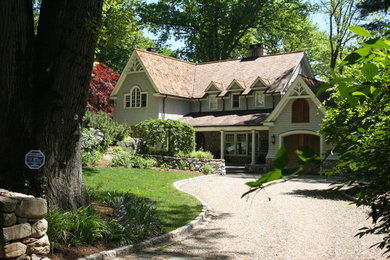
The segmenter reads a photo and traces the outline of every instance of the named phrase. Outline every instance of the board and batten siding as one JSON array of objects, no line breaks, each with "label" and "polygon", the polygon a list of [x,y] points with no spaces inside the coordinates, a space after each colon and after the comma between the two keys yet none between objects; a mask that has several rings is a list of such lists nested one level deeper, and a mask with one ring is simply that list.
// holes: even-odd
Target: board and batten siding
[{"label": "board and batten siding", "polygon": [[[314,103],[311,99],[307,99],[310,109],[309,122],[299,123],[292,123],[292,104],[295,99],[290,99],[287,104],[274,122],[274,126],[269,130],[269,150],[266,158],[269,159],[275,158],[275,156],[280,146],[279,141],[283,142],[282,138],[279,138],[282,134],[293,131],[304,131],[314,132],[313,134],[319,130],[323,121],[323,114],[319,111]],[[322,153],[327,147],[321,137]],[[275,135],[275,144],[272,144],[272,136]],[[305,132],[303,133],[309,133]]]},{"label": "board and batten siding", "polygon": [[[114,120],[120,123],[125,123],[133,126],[142,121],[150,119],[157,119],[159,115],[159,104],[160,98],[153,95],[155,91],[150,81],[144,72],[127,75],[122,86],[117,94],[116,104],[114,112]],[[142,92],[148,92],[147,102],[147,106],[143,108],[124,108],[124,95],[129,93],[133,86],[139,86]]]}]

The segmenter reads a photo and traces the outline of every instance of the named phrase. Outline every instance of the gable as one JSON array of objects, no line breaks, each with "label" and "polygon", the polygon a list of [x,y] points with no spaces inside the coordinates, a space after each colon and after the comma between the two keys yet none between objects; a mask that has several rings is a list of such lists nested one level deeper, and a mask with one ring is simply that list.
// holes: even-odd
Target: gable
[{"label": "gable", "polygon": [[254,90],[263,89],[268,88],[269,87],[269,83],[265,83],[267,82],[266,81],[268,82],[268,80],[262,79],[261,77],[257,77],[255,81],[251,84],[250,88]]},{"label": "gable", "polygon": [[157,88],[144,66],[137,53],[134,51],[128,61],[123,71],[120,76],[116,85],[110,96],[110,99],[116,99],[119,91],[124,83],[127,76],[136,73],[146,73],[146,74],[152,85],[155,91],[158,92]]},{"label": "gable", "polygon": [[305,82],[302,77],[302,76],[299,75],[292,84],[290,88],[288,89],[286,93],[268,118],[264,121],[267,123],[271,123],[277,119],[280,114],[285,108],[288,103],[289,100],[296,99],[302,99],[300,98],[308,99],[312,100],[316,107],[325,115],[325,109],[321,104],[320,100],[317,98],[313,92]]},{"label": "gable", "polygon": [[231,91],[236,92],[244,90],[245,86],[245,83],[236,79],[234,79],[229,85],[227,89],[225,90],[227,91]]},{"label": "gable", "polygon": [[222,84],[221,83],[212,81],[206,89],[205,92],[208,93],[217,93],[221,92],[222,86]]}]

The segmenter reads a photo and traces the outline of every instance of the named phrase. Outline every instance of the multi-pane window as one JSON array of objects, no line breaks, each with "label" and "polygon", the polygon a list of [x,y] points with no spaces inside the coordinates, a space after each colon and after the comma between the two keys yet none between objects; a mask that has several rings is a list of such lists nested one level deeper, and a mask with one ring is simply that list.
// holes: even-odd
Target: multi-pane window
[{"label": "multi-pane window", "polygon": [[240,95],[238,94],[232,94],[232,108],[239,108],[240,106]]},{"label": "multi-pane window", "polygon": [[214,110],[217,109],[217,104],[218,106],[216,95],[209,95],[209,108],[210,110]]},{"label": "multi-pane window", "polygon": [[131,94],[131,106],[132,108],[136,107],[140,107],[140,101],[141,97],[140,90],[138,87],[136,87],[132,89]]},{"label": "multi-pane window", "polygon": [[140,88],[136,86],[131,89],[130,94],[125,94],[124,97],[124,104],[125,108],[135,108],[146,107],[147,105],[147,93],[142,93]]},{"label": "multi-pane window", "polygon": [[236,149],[236,154],[239,155],[246,155],[247,153],[247,134],[237,134]]},{"label": "multi-pane window", "polygon": [[225,137],[225,149],[226,149],[225,153],[228,155],[234,155],[235,153],[235,135],[233,134],[226,134]]},{"label": "multi-pane window", "polygon": [[235,156],[244,156],[248,154],[248,134],[246,133],[233,133],[229,134],[225,134],[225,153],[226,155]]},{"label": "multi-pane window", "polygon": [[256,91],[255,94],[255,107],[264,107],[265,105],[265,96],[263,92],[261,91]]}]

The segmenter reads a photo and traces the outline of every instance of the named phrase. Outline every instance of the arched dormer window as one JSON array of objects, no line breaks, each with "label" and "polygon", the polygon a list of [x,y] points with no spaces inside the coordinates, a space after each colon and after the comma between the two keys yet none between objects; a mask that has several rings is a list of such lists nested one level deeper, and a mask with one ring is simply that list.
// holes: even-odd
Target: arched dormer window
[{"label": "arched dormer window", "polygon": [[292,122],[295,123],[305,122],[309,122],[309,105],[306,99],[299,98],[294,101],[292,105]]},{"label": "arched dormer window", "polygon": [[124,95],[124,104],[125,108],[137,108],[146,107],[147,105],[147,92],[141,92],[141,90],[138,86],[134,86],[130,91],[130,93]]}]

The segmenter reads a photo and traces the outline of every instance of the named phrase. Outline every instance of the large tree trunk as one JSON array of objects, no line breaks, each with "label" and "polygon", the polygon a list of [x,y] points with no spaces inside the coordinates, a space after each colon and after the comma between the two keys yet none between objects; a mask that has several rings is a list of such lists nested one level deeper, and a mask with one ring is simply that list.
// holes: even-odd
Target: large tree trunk
[{"label": "large tree trunk", "polygon": [[0,102],[1,106],[0,115],[0,187],[16,190],[22,190],[26,187],[33,187],[32,192],[36,194],[40,192],[36,188],[37,172],[29,171],[24,164],[24,156],[32,147],[36,147],[32,135],[32,131],[31,122],[33,121],[31,108],[33,103],[31,96],[33,92],[32,75],[32,67],[34,40],[32,5],[31,1],[21,0],[7,1],[1,1],[0,15],[1,19],[0,26],[0,34],[2,38],[0,45]]},{"label": "large tree trunk", "polygon": [[[0,187],[5,180],[5,187],[11,187],[9,178],[10,174],[19,177],[31,176],[30,186],[35,191],[43,190],[39,185],[43,185],[50,206],[66,209],[86,204],[88,199],[82,176],[80,152],[80,129],[86,105],[87,96],[93,61],[93,57],[97,36],[97,27],[100,21],[102,0],[62,0],[58,1],[48,0],[43,0],[40,15],[37,37],[34,45],[25,44],[27,51],[21,53],[19,47],[15,48],[20,40],[19,32],[24,33],[25,27],[21,26],[18,30],[14,27],[9,28],[9,35],[17,35],[9,42],[8,51],[15,54],[7,60],[16,68],[12,73],[14,81],[9,81],[6,88],[14,98],[7,103],[7,112],[12,112],[15,106],[20,108],[17,120],[9,120],[11,116],[1,112],[1,120],[6,124],[2,128],[2,133],[11,130],[15,131],[10,140],[0,136],[7,149],[1,149],[0,162],[11,161],[11,163],[6,163],[8,168],[0,167],[6,174],[2,175]],[[47,159],[45,164],[40,170],[28,170],[24,163],[24,154],[33,149],[40,149]],[[22,10],[19,5],[12,19],[21,20],[19,16],[31,17],[31,24],[29,21],[27,36],[33,35],[31,0],[19,1],[30,7]],[[7,151],[12,145],[17,144],[17,135],[23,140],[22,144],[14,149],[19,158],[11,158]],[[27,87],[31,86],[31,91],[23,95],[27,97],[18,101],[18,97]],[[8,75],[8,71],[1,71],[0,77]],[[20,57],[27,65],[21,67]],[[12,5],[15,1],[5,1],[8,5]],[[0,53],[3,57],[6,50],[1,49]],[[15,10],[15,5],[9,10]]]}]

